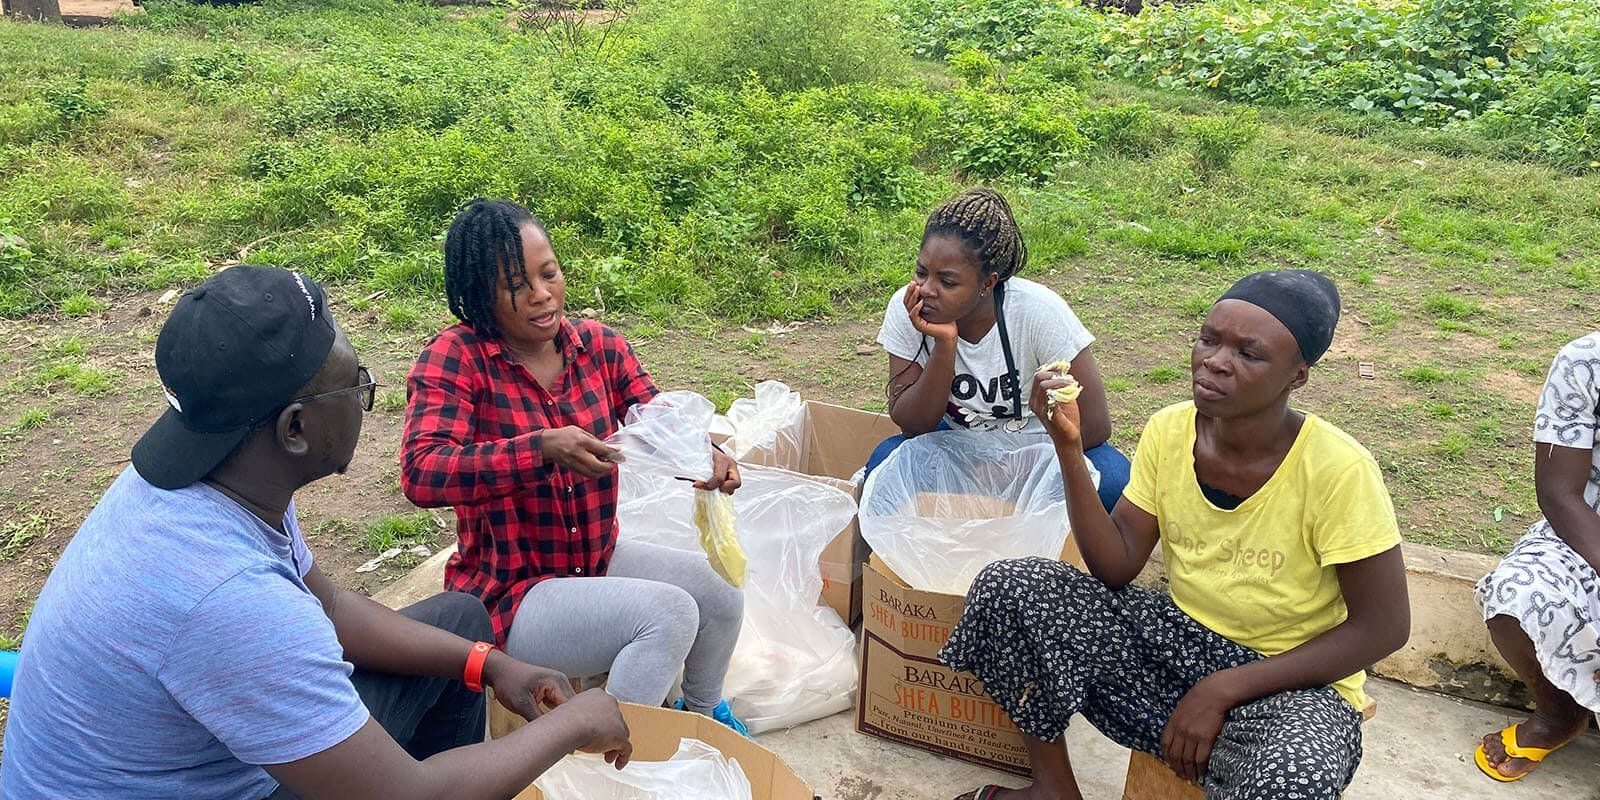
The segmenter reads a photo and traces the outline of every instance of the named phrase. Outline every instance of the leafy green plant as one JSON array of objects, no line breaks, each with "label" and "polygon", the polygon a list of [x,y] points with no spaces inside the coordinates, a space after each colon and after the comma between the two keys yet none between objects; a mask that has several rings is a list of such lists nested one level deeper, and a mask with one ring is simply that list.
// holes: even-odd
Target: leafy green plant
[{"label": "leafy green plant", "polygon": [[109,108],[108,104],[89,96],[86,78],[80,77],[76,83],[51,88],[44,93],[45,102],[59,118],[64,128],[71,129],[79,127],[91,120],[104,116]]},{"label": "leafy green plant", "polygon": [[1247,108],[1226,116],[1197,118],[1190,122],[1186,132],[1191,143],[1196,169],[1203,175],[1219,172],[1228,168],[1237,154],[1259,136],[1261,130],[1256,110]]},{"label": "leafy green plant", "polygon": [[875,81],[901,81],[907,76],[907,65],[884,10],[876,0],[691,0],[681,3],[661,3],[640,10],[653,46],[680,80],[738,86],[751,74],[770,89],[781,92]]},{"label": "leafy green plant", "polygon": [[910,35],[912,52],[926,58],[942,58],[963,49],[976,49],[1005,60],[1022,60],[1039,52],[1036,33],[1048,19],[1070,4],[1056,0],[898,0],[895,8],[897,17]]},{"label": "leafy green plant", "polygon": [[1086,108],[1076,119],[1077,128],[1098,150],[1115,156],[1133,158],[1147,157],[1171,146],[1174,135],[1172,127],[1155,114],[1148,105],[1141,103],[1127,103]]},{"label": "leafy green plant", "polygon": [[[1012,176],[1041,181],[1049,177],[1062,160],[1087,150],[1089,142],[1076,127],[1073,118],[1081,106],[1081,99],[1071,87],[1059,86],[1037,89],[1024,83],[995,91],[958,89],[950,109],[948,124],[952,156],[957,166],[966,174],[985,179]],[[1008,79],[1020,77],[1014,72]]]}]

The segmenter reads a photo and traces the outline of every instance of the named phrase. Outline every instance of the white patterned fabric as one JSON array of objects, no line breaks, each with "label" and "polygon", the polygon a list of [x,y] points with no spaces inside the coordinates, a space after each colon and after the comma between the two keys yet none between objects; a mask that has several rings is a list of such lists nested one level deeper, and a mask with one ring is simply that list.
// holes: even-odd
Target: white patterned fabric
[{"label": "white patterned fabric", "polygon": [[[1558,536],[1546,519],[1541,519],[1518,541],[1501,563],[1480,581],[1475,592],[1485,620],[1504,614],[1518,619],[1532,641],[1546,679],[1600,716],[1600,574]],[[1594,332],[1567,345],[1555,358],[1540,398],[1533,435],[1538,444],[1594,450],[1584,500],[1600,514],[1600,448],[1595,447],[1600,426],[1600,332]]]}]

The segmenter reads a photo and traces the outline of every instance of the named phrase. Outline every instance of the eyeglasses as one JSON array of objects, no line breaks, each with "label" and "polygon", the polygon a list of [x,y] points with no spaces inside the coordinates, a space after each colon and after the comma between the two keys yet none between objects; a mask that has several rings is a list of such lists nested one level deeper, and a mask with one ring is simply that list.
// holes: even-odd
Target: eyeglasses
[{"label": "eyeglasses", "polygon": [[377,383],[368,368],[364,366],[358,366],[358,385],[316,394],[294,398],[289,403],[303,403],[322,398],[358,391],[365,392],[362,398],[364,410],[370,412],[374,408]]}]

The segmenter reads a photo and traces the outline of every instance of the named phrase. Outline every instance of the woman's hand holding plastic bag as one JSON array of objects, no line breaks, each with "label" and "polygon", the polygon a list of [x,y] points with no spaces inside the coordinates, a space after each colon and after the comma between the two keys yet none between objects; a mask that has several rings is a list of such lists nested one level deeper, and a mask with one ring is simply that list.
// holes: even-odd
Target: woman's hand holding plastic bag
[{"label": "woman's hand holding plastic bag", "polygon": [[603,477],[611,472],[620,457],[619,451],[578,426],[568,426],[560,428],[547,430],[540,434],[540,451],[546,463],[553,462],[591,478]]},{"label": "woman's hand holding plastic bag", "polygon": [[714,446],[711,454],[713,465],[712,477],[704,481],[698,481],[693,484],[695,489],[707,491],[717,491],[731,495],[743,484],[736,461],[719,448]]}]

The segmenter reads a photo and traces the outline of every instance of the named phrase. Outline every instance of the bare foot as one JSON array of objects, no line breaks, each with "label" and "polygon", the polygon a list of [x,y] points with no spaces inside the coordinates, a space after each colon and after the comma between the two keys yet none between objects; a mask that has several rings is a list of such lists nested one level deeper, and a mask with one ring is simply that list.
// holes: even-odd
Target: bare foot
[{"label": "bare foot", "polygon": [[[1566,744],[1581,735],[1587,728],[1590,713],[1578,707],[1579,713],[1574,714],[1568,719],[1552,719],[1540,713],[1536,713],[1517,727],[1515,741],[1518,746],[1525,748],[1554,749]],[[1487,760],[1502,776],[1513,778],[1530,772],[1538,766],[1536,762],[1523,758],[1511,758],[1507,756],[1499,731],[1486,734],[1482,740]]]}]

